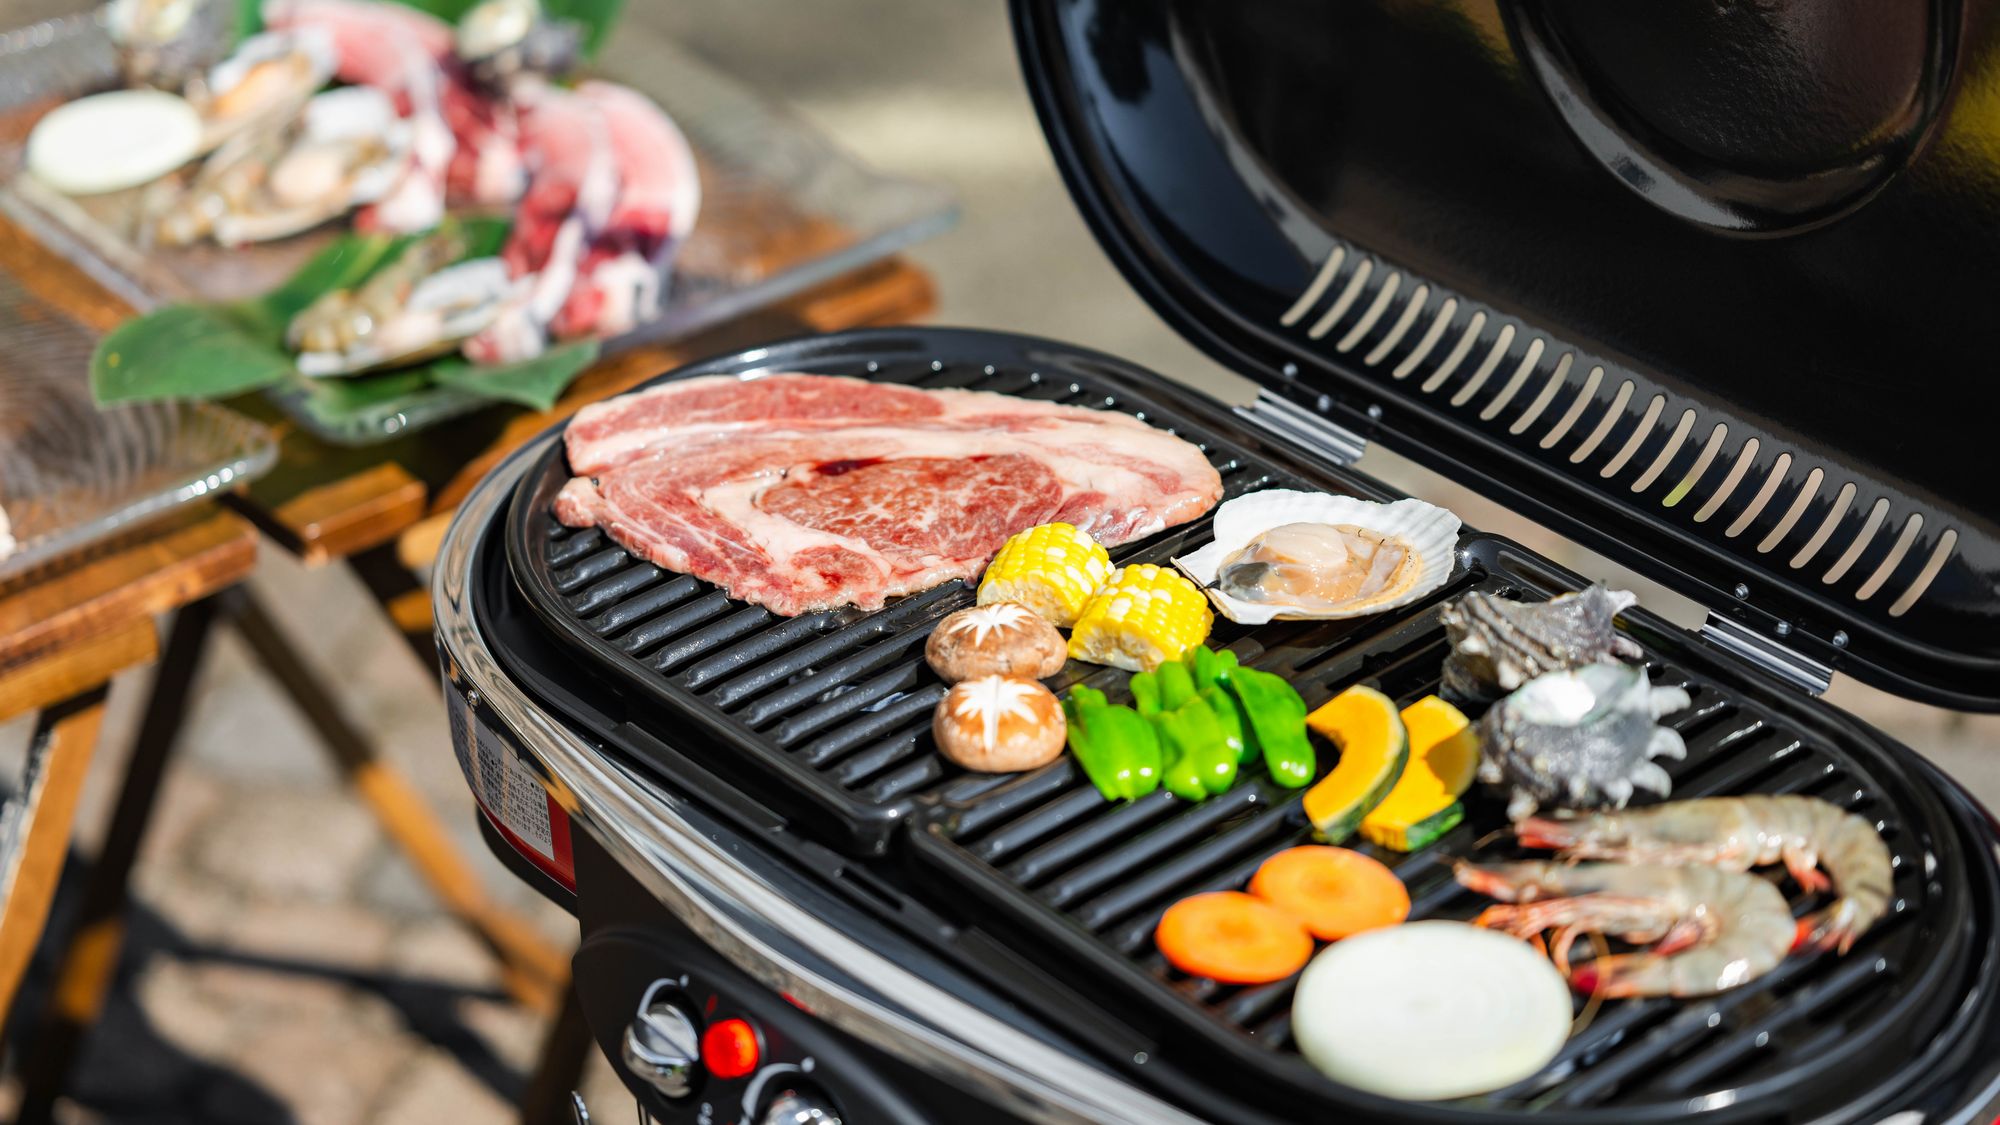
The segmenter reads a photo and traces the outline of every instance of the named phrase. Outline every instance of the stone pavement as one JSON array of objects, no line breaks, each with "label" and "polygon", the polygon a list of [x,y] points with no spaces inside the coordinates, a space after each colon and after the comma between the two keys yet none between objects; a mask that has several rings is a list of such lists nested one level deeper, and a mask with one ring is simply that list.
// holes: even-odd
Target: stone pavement
[{"label": "stone pavement", "polygon": [[[362,808],[340,790],[306,728],[226,632],[215,647],[136,882],[141,905],[126,976],[87,1057],[71,1120],[133,1122],[483,1123],[504,1121],[542,1029],[500,995],[489,957],[440,912]],[[664,34],[778,97],[880,168],[949,182],[965,203],[961,226],[915,253],[939,277],[943,322],[1019,329],[1076,341],[1136,359],[1212,393],[1240,400],[1248,385],[1201,356],[1162,325],[1096,249],[1055,174],[1017,76],[1002,5],[996,2],[687,0],[672,6],[634,2],[608,61],[613,68],[644,59],[650,36]],[[574,935],[574,922],[524,889],[485,855],[450,750],[432,669],[420,667],[344,571],[304,571],[272,549],[256,584],[287,628],[315,642],[309,659],[339,685],[347,709],[443,810],[492,884],[557,935]],[[2000,720],[1940,712],[1842,682],[1833,698],[1966,778],[1987,801],[2000,806]],[[1641,589],[1649,604],[1691,624],[1693,608],[1391,455],[1372,451],[1363,468],[1459,512],[1472,524],[1518,537],[1581,570]],[[84,824],[101,822],[116,748],[124,746],[144,683],[121,683]],[[585,1091],[600,1120],[628,1121],[623,1094],[600,1061]],[[0,766],[17,760],[26,731],[0,727]],[[0,0],[0,14],[32,13],[27,2]]]}]

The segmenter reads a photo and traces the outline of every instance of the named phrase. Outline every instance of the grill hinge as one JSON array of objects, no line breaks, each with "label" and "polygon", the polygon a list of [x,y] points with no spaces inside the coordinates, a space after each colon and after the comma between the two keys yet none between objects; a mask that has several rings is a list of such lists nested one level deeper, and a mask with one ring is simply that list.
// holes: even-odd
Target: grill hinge
[{"label": "grill hinge", "polygon": [[1260,390],[1255,401],[1248,405],[1233,408],[1237,415],[1261,430],[1336,465],[1349,465],[1360,459],[1367,447],[1366,438],[1270,391]]},{"label": "grill hinge", "polygon": [[1790,684],[1814,696],[1822,695],[1831,685],[1832,667],[1761,634],[1730,618],[1710,612],[1699,629],[1703,638]]}]

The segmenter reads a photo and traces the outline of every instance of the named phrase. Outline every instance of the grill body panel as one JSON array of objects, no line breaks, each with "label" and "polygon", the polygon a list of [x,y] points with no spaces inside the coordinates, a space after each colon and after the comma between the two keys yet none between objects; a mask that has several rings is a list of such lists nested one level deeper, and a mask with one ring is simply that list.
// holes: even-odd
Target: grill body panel
[{"label": "grill body panel", "polygon": [[[1284,1119],[1334,1109],[1394,1121],[1663,1121],[1697,1112],[1710,1120],[1799,1121],[1905,1105],[1930,1059],[1965,1049],[2000,1059],[1994,973],[2000,893],[1993,848],[1915,757],[1838,712],[1806,700],[1643,611],[1626,616],[1656,680],[1688,686],[1695,706],[1668,720],[1689,740],[1688,760],[1670,764],[1678,797],[1784,791],[1824,796],[1880,823],[1897,862],[1893,910],[1847,958],[1796,958],[1757,983],[1711,1000],[1610,1003],[1533,1083],[1465,1102],[1423,1107],[1370,1098],[1323,1080],[1290,1045],[1291,982],[1239,989],[1186,979],[1163,964],[1150,939],[1159,912],[1185,894],[1242,884],[1265,857],[1310,836],[1297,793],[1276,788],[1258,769],[1231,794],[1189,807],[1162,793],[1127,807],[1105,805],[1070,759],[1012,777],[963,774],[933,752],[928,715],[943,688],[922,664],[922,643],[936,620],[973,599],[956,581],[869,614],[849,609],[785,619],[634,559],[596,533],[558,528],[548,506],[568,474],[557,445],[522,480],[503,537],[514,590],[572,668],[534,661],[549,680],[583,677],[620,701],[597,735],[690,791],[773,810],[779,825],[845,857],[827,866],[864,876],[885,911],[923,914],[937,948],[1047,1020],[1108,1028],[1106,1042],[1145,1044],[1105,1061],[1194,1107],[1243,1104]],[[680,375],[795,370],[858,374],[921,385],[999,390],[1130,411],[1201,444],[1224,477],[1226,496],[1281,485],[1391,498],[1378,484],[1272,443],[1213,403],[1118,361],[1033,339],[943,330],[856,333],[781,345],[683,370]],[[1581,579],[1504,541],[1467,532],[1451,586],[1418,604],[1376,618],[1244,628],[1220,620],[1211,642],[1292,680],[1313,707],[1351,683],[1372,683],[1404,703],[1435,689],[1445,646],[1437,605],[1474,588],[1539,598],[1577,586]],[[1501,799],[1475,788],[1465,826],[1413,857],[1384,856],[1411,888],[1415,917],[1468,918],[1482,902],[1450,881],[1447,857],[1506,858],[1511,848],[1487,838],[1505,822]],[[1164,561],[1207,540],[1206,519],[1113,551],[1119,563]],[[1079,681],[1117,693],[1125,673],[1074,663],[1049,682],[1059,692]]]}]

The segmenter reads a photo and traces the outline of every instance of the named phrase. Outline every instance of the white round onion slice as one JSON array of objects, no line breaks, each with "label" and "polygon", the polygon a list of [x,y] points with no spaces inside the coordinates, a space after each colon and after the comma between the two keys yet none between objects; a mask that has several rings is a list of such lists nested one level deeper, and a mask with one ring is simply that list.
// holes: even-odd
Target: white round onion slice
[{"label": "white round onion slice", "polygon": [[146,184],[194,158],[199,153],[202,131],[199,115],[185,99],[160,90],[118,90],[76,99],[45,114],[31,131],[26,148],[26,167],[40,181],[58,192],[75,195],[114,191]]},{"label": "white round onion slice", "polygon": [[1330,945],[1303,970],[1293,1005],[1293,1034],[1304,1057],[1332,1079],[1368,1092],[1409,1100],[1432,1100],[1467,1096],[1500,1088],[1533,1075],[1553,1059],[1569,1036],[1572,1020],[1571,990],[1559,972],[1530,946],[1512,937],[1458,922],[1428,921],[1370,931]]}]

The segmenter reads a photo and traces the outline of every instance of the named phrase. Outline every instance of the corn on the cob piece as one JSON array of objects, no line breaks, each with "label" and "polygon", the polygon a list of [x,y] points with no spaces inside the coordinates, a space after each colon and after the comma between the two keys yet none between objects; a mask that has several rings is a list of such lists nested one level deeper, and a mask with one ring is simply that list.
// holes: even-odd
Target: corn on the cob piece
[{"label": "corn on the cob piece", "polygon": [[1018,602],[1058,627],[1071,626],[1088,598],[1110,578],[1114,570],[1107,551],[1086,533],[1069,523],[1054,522],[1021,531],[1008,539],[987,569],[978,590],[977,603]]},{"label": "corn on the cob piece", "polygon": [[1138,671],[1151,671],[1164,662],[1175,659],[1207,638],[1213,619],[1206,597],[1191,581],[1171,570],[1151,564],[1137,564],[1118,569],[1111,581],[1092,596],[1079,614],[1068,646],[1071,658]]}]

